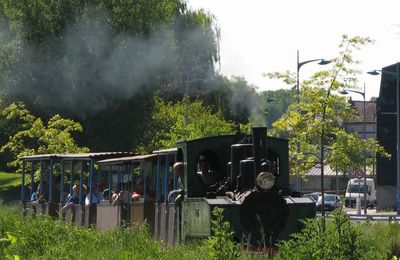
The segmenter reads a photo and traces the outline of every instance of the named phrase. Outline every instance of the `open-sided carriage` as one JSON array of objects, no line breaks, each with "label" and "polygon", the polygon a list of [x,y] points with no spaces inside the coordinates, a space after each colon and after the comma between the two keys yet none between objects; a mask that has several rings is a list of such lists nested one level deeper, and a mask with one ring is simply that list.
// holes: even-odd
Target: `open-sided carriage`
[{"label": "open-sided carriage", "polygon": [[[85,207],[85,197],[87,192],[93,193],[95,186],[100,184],[99,175],[95,165],[96,161],[132,154],[124,152],[104,152],[102,153],[62,154],[47,154],[22,157],[22,177],[21,200],[24,215],[43,213],[47,214],[55,218],[65,219],[81,225],[87,226],[92,223],[95,210],[93,208]],[[79,202],[68,210],[62,213],[62,209],[66,201],[68,195],[72,194],[74,185],[79,186]],[[40,195],[36,198],[38,191]]]}]

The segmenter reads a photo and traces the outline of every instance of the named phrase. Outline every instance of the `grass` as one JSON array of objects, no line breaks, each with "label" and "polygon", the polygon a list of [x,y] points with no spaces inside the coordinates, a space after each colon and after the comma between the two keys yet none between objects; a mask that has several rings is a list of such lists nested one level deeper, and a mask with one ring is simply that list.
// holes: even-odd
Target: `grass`
[{"label": "grass", "polygon": [[22,259],[210,259],[210,254],[204,242],[183,244],[171,247],[166,246],[160,242],[153,240],[149,235],[147,227],[141,224],[137,224],[127,229],[120,229],[106,232],[102,232],[54,220],[42,215],[35,218],[24,218],[20,216],[20,208],[17,206],[10,206],[0,205],[0,238],[4,237],[9,234],[16,238],[16,242],[7,248],[7,254],[12,255],[17,255]]},{"label": "grass", "polygon": [[17,187],[21,185],[21,175],[16,173],[14,173],[0,172],[0,191],[8,190],[12,188]]},{"label": "grass", "polygon": [[[232,257],[218,257],[214,248],[215,243],[210,243],[223,236],[207,238],[207,240],[173,246],[166,246],[159,241],[155,241],[150,237],[147,227],[141,224],[136,224],[128,228],[102,232],[66,223],[41,215],[34,218],[28,217],[22,218],[19,205],[10,206],[0,205],[0,239],[10,235],[16,238],[16,242],[6,248],[6,255],[17,255],[22,259],[237,259],[270,259],[264,254],[253,254],[243,251]],[[280,246],[280,252],[276,255],[276,259],[347,259],[342,257],[353,253],[356,259],[397,259],[392,257],[400,255],[400,225],[396,224],[367,222],[359,224],[349,222],[345,213],[341,214],[335,213],[335,219],[327,221],[327,231],[322,233],[320,226],[321,219],[310,220],[303,233],[299,233],[297,237]],[[228,241],[220,241],[224,249],[232,249],[226,246]]]}]

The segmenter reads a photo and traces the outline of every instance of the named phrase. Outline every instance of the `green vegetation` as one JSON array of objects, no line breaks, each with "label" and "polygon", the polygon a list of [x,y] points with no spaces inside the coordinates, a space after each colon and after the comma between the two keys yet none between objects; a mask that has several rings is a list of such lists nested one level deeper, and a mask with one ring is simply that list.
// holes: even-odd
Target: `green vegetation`
[{"label": "green vegetation", "polygon": [[12,188],[17,187],[21,185],[21,175],[16,173],[14,173],[0,172],[0,191],[8,190]]},{"label": "green vegetation", "polygon": [[[360,73],[357,68],[359,62],[353,58],[355,51],[372,42],[370,38],[350,37],[344,35],[339,45],[338,57],[333,60],[331,68],[323,71],[319,71],[300,84],[300,93],[295,97],[300,101],[290,105],[286,113],[274,123],[274,135],[290,139],[290,173],[302,175],[313,166],[321,161],[342,172],[347,172],[350,167],[360,167],[364,165],[366,153],[374,155],[378,154],[385,157],[391,157],[377,141],[371,138],[364,140],[355,133],[349,133],[344,130],[342,123],[358,117],[356,110],[352,108],[347,98],[338,94],[344,87],[343,81],[347,83],[346,88],[357,88],[357,75]],[[289,85],[294,85],[296,81],[296,74],[288,71],[282,73],[278,72],[266,74],[270,77],[280,79]],[[370,165],[376,162],[371,158],[366,162]]]},{"label": "green vegetation", "polygon": [[[139,224],[124,229],[102,232],[77,226],[54,220],[42,215],[35,218],[21,218],[19,206],[8,206],[0,205],[0,240],[5,241],[1,248],[3,255],[18,256],[24,259],[50,258],[77,259],[185,259],[264,259],[272,257],[260,252],[255,254],[240,250],[240,246],[232,241],[232,233],[228,224],[222,220],[222,209],[214,210],[213,215],[212,227],[213,235],[207,240],[173,246],[166,246],[161,243],[150,238],[147,227]],[[380,223],[351,223],[345,213],[341,211],[334,211],[334,219],[326,221],[326,230],[322,229],[323,222],[321,218],[307,220],[302,233],[294,234],[291,239],[280,243],[278,253],[272,259],[390,259],[394,256],[400,256],[400,227],[397,223],[391,224],[386,222]]]},{"label": "green vegetation", "polygon": [[240,246],[233,241],[234,234],[231,230],[230,223],[223,220],[223,208],[215,208],[212,213],[213,219],[211,222],[211,228],[213,235],[205,241],[207,247],[212,257],[216,259],[237,259],[240,255]]},{"label": "green vegetation", "polygon": [[23,259],[37,259],[42,257],[56,259],[168,259],[206,259],[208,254],[207,250],[198,244],[193,244],[181,245],[174,247],[167,247],[158,242],[153,241],[150,237],[146,227],[142,225],[135,225],[126,229],[103,232],[84,228],[54,220],[44,216],[39,216],[35,219],[29,218],[23,219],[15,213],[18,211],[7,206],[0,206],[0,234],[4,235],[7,233],[17,238],[16,243],[9,245],[5,252],[14,255],[18,255]]},{"label": "green vegetation", "polygon": [[399,256],[400,242],[400,228],[398,224],[378,223],[371,224],[370,222],[359,224],[354,224],[350,222],[345,212],[336,210],[333,214],[334,218],[326,222],[326,229],[323,228],[324,222],[322,218],[313,219],[306,221],[306,226],[301,233],[293,235],[289,241],[281,243],[279,253],[275,259],[372,259],[389,259],[393,256]]},{"label": "green vegetation", "polygon": [[186,106],[185,101],[173,103],[171,102],[166,103],[160,99],[156,99],[156,109],[153,118],[154,127],[146,133],[152,136],[152,143],[150,148],[146,148],[143,150],[151,151],[157,148],[169,148],[174,147],[176,142],[185,139],[189,140],[211,136],[214,136],[234,133],[234,126],[233,122],[225,121],[221,112],[213,113],[210,107],[205,106],[201,100],[196,100],[192,102],[188,103],[188,122],[187,127],[185,122]]},{"label": "green vegetation", "polygon": [[26,109],[24,103],[14,103],[0,111],[0,115],[3,119],[4,124],[9,131],[9,135],[8,142],[1,147],[0,151],[8,155],[12,158],[8,165],[11,169],[19,171],[21,167],[21,162],[18,157],[39,154],[62,153],[68,153],[88,152],[88,148],[84,147],[80,147],[76,144],[72,134],[76,132],[82,132],[82,126],[78,123],[72,120],[63,118],[59,115],[55,115],[50,118],[48,122],[43,122],[43,120],[34,116]]}]

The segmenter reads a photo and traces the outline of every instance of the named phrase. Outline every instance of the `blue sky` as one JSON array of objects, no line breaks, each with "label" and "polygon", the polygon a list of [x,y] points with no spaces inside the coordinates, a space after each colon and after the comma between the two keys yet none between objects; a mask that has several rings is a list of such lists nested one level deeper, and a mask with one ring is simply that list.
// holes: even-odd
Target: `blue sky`
[{"label": "blue sky", "polygon": [[[360,89],[366,84],[366,98],[379,95],[380,76],[370,76],[365,73],[373,69],[378,69],[400,61],[400,1],[390,0],[373,1],[369,0],[302,0],[281,0],[277,1],[255,0],[186,0],[192,9],[203,9],[214,15],[221,30],[221,61],[220,72],[227,76],[235,75],[244,77],[248,82],[257,86],[259,90],[271,90],[288,87],[277,80],[270,80],[262,76],[262,72],[296,70],[296,51],[300,50],[300,61],[321,58],[329,58],[337,55],[339,43],[342,35],[369,37],[375,40],[375,44],[366,47],[361,51],[356,52],[356,56],[361,62],[360,69],[364,72],[359,78]],[[301,67],[300,80],[305,78],[321,68],[315,63],[310,63]],[[361,95],[354,94],[353,99],[358,100],[362,99]]]}]

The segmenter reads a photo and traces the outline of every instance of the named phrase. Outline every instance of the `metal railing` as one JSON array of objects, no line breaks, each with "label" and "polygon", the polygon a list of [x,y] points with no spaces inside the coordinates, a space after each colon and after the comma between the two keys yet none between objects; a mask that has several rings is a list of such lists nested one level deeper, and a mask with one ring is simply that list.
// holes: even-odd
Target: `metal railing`
[{"label": "metal railing", "polygon": [[[348,214],[349,219],[352,221],[384,221],[390,223],[396,223],[400,222],[400,215],[386,215],[378,214],[374,215],[372,214],[364,215],[352,214]],[[333,216],[330,212],[329,214],[326,214],[326,218],[331,219],[329,218],[333,218]],[[322,217],[322,215],[321,213],[317,213],[316,217]]]}]

